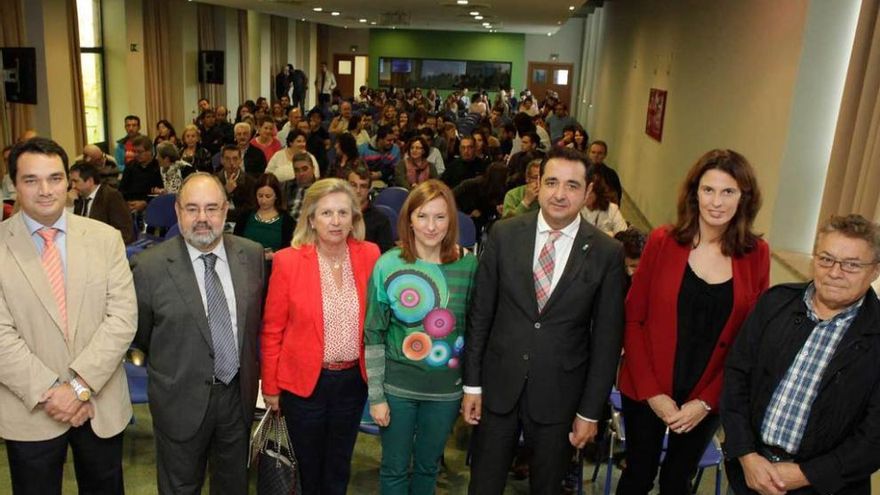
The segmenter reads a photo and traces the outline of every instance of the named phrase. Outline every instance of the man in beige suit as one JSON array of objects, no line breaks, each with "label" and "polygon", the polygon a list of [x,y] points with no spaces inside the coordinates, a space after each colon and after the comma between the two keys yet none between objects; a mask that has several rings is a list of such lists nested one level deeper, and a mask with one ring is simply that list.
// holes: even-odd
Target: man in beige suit
[{"label": "man in beige suit", "polygon": [[65,212],[68,164],[66,152],[52,140],[37,138],[16,145],[11,152],[8,169],[17,189],[21,211],[0,225],[0,437],[5,438],[14,494],[60,494],[63,467],[68,447],[72,447],[79,493],[123,494],[122,459],[122,433],[132,414],[122,359],[135,334],[136,299],[120,233],[108,225]]}]

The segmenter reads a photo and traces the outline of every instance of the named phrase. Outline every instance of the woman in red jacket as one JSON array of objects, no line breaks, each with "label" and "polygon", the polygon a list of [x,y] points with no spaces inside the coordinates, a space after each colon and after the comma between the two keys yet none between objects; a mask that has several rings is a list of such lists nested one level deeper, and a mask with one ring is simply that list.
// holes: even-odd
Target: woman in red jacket
[{"label": "woman in red jacket", "polygon": [[659,228],[651,233],[627,297],[624,354],[619,379],[627,437],[627,465],[620,479],[617,495],[646,494],[651,490],[659,465],[664,436],[669,428],[668,446],[659,482],[661,494],[690,494],[690,481],[703,451],[719,426],[718,407],[724,359],[741,325],[760,293],[767,288],[769,279],[769,248],[751,229],[761,203],[760,193],[752,167],[742,155],[730,150],[713,150],[702,156],[688,173],[678,199],[678,219],[674,225]]},{"label": "woman in red jacket", "polygon": [[380,254],[377,245],[362,241],[365,229],[356,194],[346,182],[336,178],[317,181],[306,192],[291,246],[274,254],[261,338],[263,396],[268,407],[283,412],[300,467],[303,494],[345,495],[350,472],[350,462],[367,394],[364,360],[363,330],[367,281]]}]

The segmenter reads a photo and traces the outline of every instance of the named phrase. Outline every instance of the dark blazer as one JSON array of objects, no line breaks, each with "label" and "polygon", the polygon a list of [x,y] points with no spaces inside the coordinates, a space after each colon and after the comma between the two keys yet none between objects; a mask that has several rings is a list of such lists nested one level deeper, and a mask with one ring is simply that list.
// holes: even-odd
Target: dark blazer
[{"label": "dark blazer", "polygon": [[[124,243],[129,244],[135,241],[132,217],[128,206],[121,193],[116,189],[107,185],[101,185],[98,189],[89,209],[89,218],[100,221],[114,227],[121,232]],[[75,202],[75,211],[78,211],[84,199],[77,199]]]},{"label": "dark blazer", "polygon": [[621,245],[582,219],[564,273],[542,312],[538,312],[532,272],[538,211],[498,222],[490,232],[478,267],[464,354],[464,386],[482,386],[482,405],[497,414],[506,414],[514,408],[525,385],[528,395],[529,414],[534,421],[547,424],[573,421],[576,413],[591,419],[600,418],[615,376],[622,340],[625,273]]},{"label": "dark blazer", "polygon": [[[309,397],[317,384],[323,359],[324,339],[324,326],[322,294],[317,252],[313,243],[296,248],[286,248],[275,253],[266,304],[266,313],[261,337],[262,389],[266,395],[278,395],[282,389],[302,397]],[[365,314],[366,286],[374,265],[379,256],[379,249],[375,244],[349,239],[348,248],[359,299],[360,367],[362,377],[366,380],[363,340],[363,326]]]},{"label": "dark blazer", "polygon": [[[622,393],[633,400],[642,401],[660,394],[673,395],[673,379],[677,340],[678,299],[683,276],[691,250],[689,245],[681,245],[671,236],[669,227],[661,227],[651,232],[626,301],[626,328],[624,340],[624,351],[618,385]],[[701,399],[717,410],[722,382],[722,370],[725,358],[745,318],[769,283],[769,248],[766,242],[760,240],[753,251],[743,256],[732,258],[733,286],[733,306],[729,317],[719,336],[717,344],[703,373],[687,400]]]},{"label": "dark blazer", "polygon": [[242,158],[242,168],[244,172],[255,180],[263,174],[267,166],[267,161],[262,150],[254,146],[248,146]]},{"label": "dark blazer", "polygon": [[[194,270],[183,238],[179,236],[144,251],[133,259],[132,266],[138,305],[138,328],[134,345],[146,353],[149,381],[148,392],[150,408],[156,427],[173,440],[184,441],[195,435],[206,413],[212,385],[213,369],[212,339]],[[259,375],[257,340],[261,324],[261,306],[264,283],[263,248],[253,241],[225,234],[224,241],[235,292],[240,362],[239,378],[243,419],[248,426],[253,419]]]},{"label": "dark blazer", "polygon": [[[228,215],[227,221],[232,222],[237,222],[245,212],[250,211],[256,208],[256,180],[242,170],[237,179],[237,186],[231,193],[227,192],[227,199],[232,203]],[[223,186],[225,192],[226,180],[226,176],[224,170],[221,170],[215,174]]]},{"label": "dark blazer", "polygon": [[[880,303],[875,292],[869,288],[861,308],[840,342],[821,380],[818,394],[813,403],[799,451],[794,459],[813,486],[787,493],[794,495],[818,494],[853,495],[870,495],[870,475],[880,467],[880,331]],[[723,394],[721,400],[721,416],[725,434],[725,454],[728,459],[727,473],[736,494],[754,494],[745,485],[741,466],[737,458],[755,451],[761,441],[760,430],[771,396],[815,327],[802,300],[807,284],[784,284],[772,288],[762,296],[745,322],[726,362]]]}]

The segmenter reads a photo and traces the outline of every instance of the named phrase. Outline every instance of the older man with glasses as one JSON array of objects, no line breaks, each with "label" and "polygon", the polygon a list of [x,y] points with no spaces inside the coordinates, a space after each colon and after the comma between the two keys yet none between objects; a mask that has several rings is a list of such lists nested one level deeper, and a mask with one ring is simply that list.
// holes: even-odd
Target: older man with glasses
[{"label": "older man with glasses", "polygon": [[880,226],[858,215],[831,218],[818,232],[813,258],[814,279],[809,283],[779,285],[768,290],[759,300],[744,325],[728,357],[720,412],[726,436],[727,473],[732,491],[737,494],[870,494],[870,476],[880,465],[880,302],[870,285],[880,274]]}]

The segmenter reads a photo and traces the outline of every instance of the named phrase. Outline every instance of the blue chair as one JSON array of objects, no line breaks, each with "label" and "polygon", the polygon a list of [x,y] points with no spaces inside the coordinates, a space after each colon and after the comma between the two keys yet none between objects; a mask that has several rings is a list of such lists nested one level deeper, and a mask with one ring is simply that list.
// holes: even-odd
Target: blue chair
[{"label": "blue chair", "polygon": [[471,249],[475,248],[477,241],[477,233],[475,225],[471,217],[460,211],[458,211],[459,237],[459,245],[465,248]]},{"label": "blue chair", "polygon": [[[622,413],[622,403],[619,390],[613,388],[609,398],[609,403],[612,409],[612,416],[610,420],[606,439],[603,443],[607,444],[608,452],[605,463],[606,467],[604,494],[609,495],[611,491],[612,471],[614,464],[614,447],[615,439],[619,440],[620,444],[625,447],[626,440],[624,420]],[[723,454],[714,436],[707,446],[699,463],[697,474],[693,482],[693,494],[697,493],[698,487],[705,469],[716,467],[715,494],[721,495],[721,483]],[[668,442],[668,429],[663,440],[663,449],[661,453],[661,466],[665,455]],[[591,479],[594,483],[598,476],[598,472],[602,464],[597,462]],[[579,485],[579,494],[584,493]]]},{"label": "blue chair", "polygon": [[147,206],[144,212],[144,222],[148,228],[155,228],[168,229],[177,223],[177,218],[174,206],[176,199],[176,194],[163,194],[152,199]]},{"label": "blue chair", "polygon": [[387,217],[391,225],[392,236],[392,240],[396,242],[398,239],[397,222],[399,213],[395,210],[389,206],[381,204],[373,204],[372,207]]},{"label": "blue chair", "polygon": [[180,224],[176,223],[174,225],[169,228],[164,237],[164,240],[168,240],[179,235],[180,235],[180,230],[179,225]]},{"label": "blue chair", "polygon": [[147,385],[147,372],[145,366],[138,366],[127,361],[123,363],[126,375],[132,404],[143,404],[148,402]]},{"label": "blue chair", "polygon": [[403,204],[408,196],[409,192],[406,188],[394,186],[395,187],[388,187],[379,192],[373,203],[374,205],[384,205],[390,207],[394,210],[399,213]]}]

